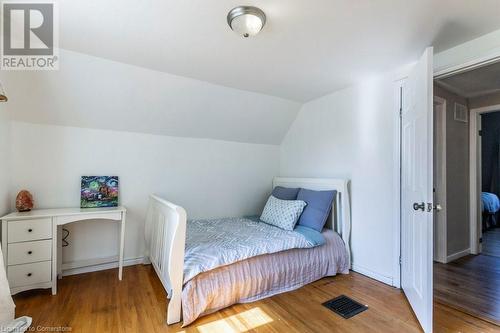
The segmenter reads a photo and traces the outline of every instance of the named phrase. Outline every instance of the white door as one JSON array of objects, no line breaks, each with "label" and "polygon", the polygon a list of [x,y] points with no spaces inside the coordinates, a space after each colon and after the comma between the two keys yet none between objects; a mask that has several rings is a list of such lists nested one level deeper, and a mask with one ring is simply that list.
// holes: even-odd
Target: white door
[{"label": "white door", "polygon": [[432,295],[433,221],[433,110],[433,77],[432,62],[433,52],[432,48],[428,48],[413,69],[403,85],[402,114],[401,123],[402,127],[401,210],[402,217],[401,258],[401,277],[402,287],[421,325],[425,332],[432,332]]}]

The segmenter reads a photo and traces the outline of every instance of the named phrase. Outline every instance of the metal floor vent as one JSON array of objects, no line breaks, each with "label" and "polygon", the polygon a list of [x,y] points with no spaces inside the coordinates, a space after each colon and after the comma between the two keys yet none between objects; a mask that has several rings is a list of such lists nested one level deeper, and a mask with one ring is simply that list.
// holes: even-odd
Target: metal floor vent
[{"label": "metal floor vent", "polygon": [[368,307],[359,303],[344,295],[335,298],[324,303],[323,305],[334,312],[346,319],[348,319],[368,309]]}]

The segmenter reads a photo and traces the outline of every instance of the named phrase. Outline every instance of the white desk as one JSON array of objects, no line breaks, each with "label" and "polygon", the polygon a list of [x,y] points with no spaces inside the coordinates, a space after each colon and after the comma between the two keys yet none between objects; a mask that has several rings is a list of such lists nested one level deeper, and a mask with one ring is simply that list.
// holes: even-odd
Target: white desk
[{"label": "white desk", "polygon": [[91,208],[87,209],[73,208],[49,209],[39,209],[21,213],[15,212],[2,217],[2,250],[8,278],[12,294],[31,289],[40,288],[51,288],[54,296],[57,292],[57,277],[62,278],[62,241],[61,236],[62,226],[71,222],[99,219],[105,219],[120,222],[119,268],[117,277],[122,280],[124,241],[126,214],[126,208],[121,206],[112,208]]}]

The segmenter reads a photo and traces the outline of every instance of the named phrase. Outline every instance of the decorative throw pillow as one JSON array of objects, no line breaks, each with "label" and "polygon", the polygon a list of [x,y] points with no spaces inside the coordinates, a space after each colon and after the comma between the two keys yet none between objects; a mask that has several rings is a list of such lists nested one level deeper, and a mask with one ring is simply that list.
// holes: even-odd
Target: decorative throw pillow
[{"label": "decorative throw pillow", "polygon": [[299,225],[311,228],[320,232],[321,232],[331,211],[333,200],[337,192],[338,191],[315,191],[301,188],[297,196],[297,200],[305,201],[307,204],[298,222]]},{"label": "decorative throw pillow", "polygon": [[306,204],[304,201],[296,200],[282,200],[275,197],[271,195],[268,200],[261,215],[260,220],[271,225],[287,230],[292,231],[294,228]]},{"label": "decorative throw pillow", "polygon": [[299,192],[300,188],[289,188],[280,186],[276,186],[273,190],[272,192],[272,196],[279,199],[284,200],[296,200],[298,192]]}]

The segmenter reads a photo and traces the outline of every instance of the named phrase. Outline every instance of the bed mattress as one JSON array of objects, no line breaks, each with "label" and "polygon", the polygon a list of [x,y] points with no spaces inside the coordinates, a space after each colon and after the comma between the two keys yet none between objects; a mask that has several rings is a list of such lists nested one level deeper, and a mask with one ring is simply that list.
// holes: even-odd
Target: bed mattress
[{"label": "bed mattress", "polygon": [[199,317],[219,310],[234,304],[251,302],[296,289],[327,276],[332,276],[338,273],[347,274],[349,270],[348,257],[344,243],[340,236],[334,231],[325,229],[322,233],[326,241],[324,245],[311,248],[292,249],[275,253],[260,255],[198,274],[184,285],[182,296],[183,326],[188,325]]},{"label": "bed mattress", "polygon": [[[269,254],[296,248],[311,248],[319,244],[303,233],[285,230],[262,222],[257,218],[231,218],[203,219],[191,220],[187,222],[184,268],[184,284],[190,280],[198,274],[253,257],[265,254]],[[322,237],[318,231],[312,231]]]}]

